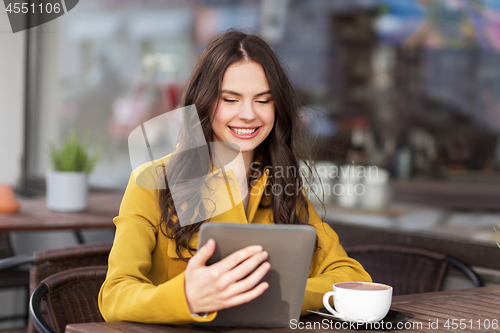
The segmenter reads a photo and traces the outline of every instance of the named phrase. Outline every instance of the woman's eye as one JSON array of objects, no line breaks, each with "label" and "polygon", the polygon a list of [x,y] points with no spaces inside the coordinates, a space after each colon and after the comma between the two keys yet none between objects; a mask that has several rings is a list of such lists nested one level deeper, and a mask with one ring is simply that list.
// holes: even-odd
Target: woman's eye
[{"label": "woman's eye", "polygon": [[234,103],[238,101],[234,99],[233,99],[223,99],[225,102],[230,103]]},{"label": "woman's eye", "polygon": [[267,104],[271,101],[267,100],[264,100],[266,101],[257,101],[257,103],[262,104]]}]

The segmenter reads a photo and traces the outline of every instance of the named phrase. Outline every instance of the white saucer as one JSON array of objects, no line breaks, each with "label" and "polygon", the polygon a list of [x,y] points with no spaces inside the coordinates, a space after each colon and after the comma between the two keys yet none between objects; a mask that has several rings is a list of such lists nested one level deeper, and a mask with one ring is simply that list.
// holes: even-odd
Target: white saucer
[{"label": "white saucer", "polygon": [[[404,314],[400,312],[392,310],[389,310],[388,314],[380,321],[395,323],[393,322],[402,322],[408,320],[408,317]],[[311,310],[307,310],[308,312],[316,314],[342,322],[357,322],[355,321],[351,321],[344,319],[339,318],[335,316],[330,313],[324,308],[322,308],[317,311]],[[376,321],[370,321],[373,322],[378,322]],[[369,323],[371,322],[366,322]]]},{"label": "white saucer", "polygon": [[[350,322],[352,321],[341,318],[335,316],[329,313],[322,312],[310,310],[307,310],[308,312],[320,315],[326,317],[334,319],[339,321],[346,322]],[[355,322],[354,320],[353,322]]]}]

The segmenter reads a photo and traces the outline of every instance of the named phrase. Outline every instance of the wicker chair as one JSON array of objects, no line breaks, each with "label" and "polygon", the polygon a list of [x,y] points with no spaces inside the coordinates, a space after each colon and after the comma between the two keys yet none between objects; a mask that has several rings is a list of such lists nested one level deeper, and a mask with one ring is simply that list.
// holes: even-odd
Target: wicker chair
[{"label": "wicker chair", "polygon": [[[32,294],[42,280],[52,275],[63,271],[80,267],[107,265],[109,253],[113,243],[103,243],[101,244],[85,244],[72,247],[39,251],[35,252],[33,256],[33,263],[30,269],[30,290]],[[29,320],[27,333],[37,333],[31,321]],[[42,313],[45,313],[43,306],[42,307]]]},{"label": "wicker chair", "polygon": [[[29,307],[30,317],[37,330],[42,333],[64,333],[67,324],[93,322],[104,322],[98,308],[98,293],[101,286],[105,279],[107,270],[107,266],[88,266],[60,272],[47,278],[42,281],[32,294]],[[48,312],[48,317],[46,320],[41,312],[41,305],[44,304]]]},{"label": "wicker chair", "polygon": [[454,266],[465,274],[472,282],[474,286],[479,287],[484,285],[480,277],[469,267],[460,261],[445,254],[433,252],[428,250],[417,248],[394,245],[368,244],[348,246],[343,247],[350,257],[360,262],[375,282],[384,283],[393,286],[393,295],[401,295],[437,291],[441,290],[446,273],[450,265]]},{"label": "wicker chair", "polygon": [[32,293],[42,280],[49,276],[62,271],[84,266],[90,266],[107,265],[109,253],[113,243],[102,243],[100,244],[85,244],[72,247],[45,250],[35,252],[33,256],[33,263],[30,269],[30,290]]}]

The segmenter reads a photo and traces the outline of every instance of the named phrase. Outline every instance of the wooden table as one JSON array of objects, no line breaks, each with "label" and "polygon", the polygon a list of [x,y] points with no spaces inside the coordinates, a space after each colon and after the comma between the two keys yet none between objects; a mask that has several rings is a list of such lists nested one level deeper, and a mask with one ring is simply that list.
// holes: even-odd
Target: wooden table
[{"label": "wooden table", "polygon": [[393,192],[394,200],[435,206],[441,208],[454,209],[462,211],[466,210],[473,211],[477,211],[481,210],[498,212],[500,208],[498,203],[500,199],[500,188],[498,185],[498,178],[491,179],[471,178],[473,179],[459,181],[432,179],[427,180],[423,179],[406,181],[391,181],[391,185]]},{"label": "wooden table", "polygon": [[[409,319],[405,322],[401,322],[403,329],[398,330],[393,328],[388,332],[500,332],[500,286],[488,287],[400,296],[393,297],[392,310],[403,312]],[[333,329],[338,332],[348,332],[352,330],[340,328],[341,323],[329,320],[319,315],[310,315],[301,318],[300,324],[295,324],[290,328],[268,329],[213,327],[196,327],[191,325],[179,326],[157,325],[128,322],[123,322],[72,324],[67,326],[66,333],[160,333],[189,332],[217,332],[221,331],[226,333],[261,332],[279,332],[283,333],[302,332],[324,332]],[[357,332],[367,332],[361,330]]]},{"label": "wooden table", "polygon": [[113,218],[118,215],[119,206],[124,193],[112,193],[91,193],[89,196],[88,209],[81,212],[74,212],[68,213],[51,211],[46,208],[46,197],[40,197],[28,199],[20,199],[21,208],[20,212],[13,214],[0,214],[0,233],[16,232],[37,231],[74,230],[81,244],[84,241],[78,231],[85,229],[114,229]]}]

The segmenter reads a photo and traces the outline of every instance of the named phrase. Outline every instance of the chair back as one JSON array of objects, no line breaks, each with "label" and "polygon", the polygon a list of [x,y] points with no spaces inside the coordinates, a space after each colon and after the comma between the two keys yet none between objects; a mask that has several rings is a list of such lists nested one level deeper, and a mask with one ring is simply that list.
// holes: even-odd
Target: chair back
[{"label": "chair back", "polygon": [[0,233],[0,259],[3,258],[11,257],[14,255],[13,252],[11,244],[10,237],[9,233]]},{"label": "chair back", "polygon": [[449,263],[445,261],[446,255],[418,248],[407,247],[395,245],[369,244],[344,246],[344,248],[347,254],[352,258],[358,261],[372,277],[373,281],[390,285],[393,287],[393,295],[401,295],[427,292],[438,291],[441,289],[445,275]]},{"label": "chair back", "polygon": [[86,266],[90,266],[107,265],[109,253],[113,244],[111,243],[89,244],[78,245],[72,247],[51,249],[35,252],[33,256],[33,263],[30,269],[30,287],[32,293],[43,279],[58,272],[74,268]]},{"label": "chair back", "polygon": [[[33,293],[43,279],[62,271],[80,267],[107,265],[109,253],[113,244],[112,243],[90,244],[84,244],[71,247],[45,250],[35,252],[33,258],[33,263],[30,269],[30,294]],[[29,333],[37,333],[33,324],[30,320],[27,331]],[[44,304],[42,304],[42,313],[45,313]]]},{"label": "chair back", "polygon": [[[66,325],[74,323],[103,322],[104,320],[98,308],[98,293],[105,279],[107,271],[107,266],[89,266],[63,271],[50,276],[43,280],[35,290],[31,297],[30,304],[30,316],[37,330],[42,333],[64,333]],[[41,305],[45,305],[48,315],[44,318],[41,312]]]}]

